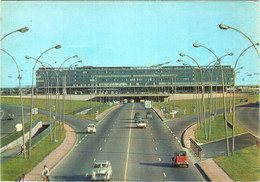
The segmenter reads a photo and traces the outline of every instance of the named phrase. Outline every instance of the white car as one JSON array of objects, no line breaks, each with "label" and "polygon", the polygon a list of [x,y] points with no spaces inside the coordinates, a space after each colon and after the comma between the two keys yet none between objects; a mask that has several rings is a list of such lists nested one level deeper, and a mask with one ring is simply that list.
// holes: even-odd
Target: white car
[{"label": "white car", "polygon": [[147,126],[144,120],[140,120],[139,122],[138,120],[137,127],[138,128],[146,128]]},{"label": "white car", "polygon": [[98,160],[93,163],[91,174],[91,178],[92,182],[94,180],[105,180],[109,181],[112,177],[112,167],[110,161],[104,160]]},{"label": "white car", "polygon": [[87,133],[96,133],[96,125],[94,124],[88,124],[87,131]]}]

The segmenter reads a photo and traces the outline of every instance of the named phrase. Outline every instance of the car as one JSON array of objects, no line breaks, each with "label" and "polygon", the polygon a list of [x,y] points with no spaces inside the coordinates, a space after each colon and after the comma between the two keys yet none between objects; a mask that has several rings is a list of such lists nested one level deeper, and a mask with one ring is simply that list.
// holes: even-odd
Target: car
[{"label": "car", "polygon": [[135,113],[134,118],[134,119],[139,116],[141,116],[140,113]]},{"label": "car", "polygon": [[186,151],[177,151],[174,153],[174,157],[172,157],[172,166],[174,167],[182,165],[185,165],[188,169],[189,165],[189,162]]},{"label": "car", "polygon": [[91,179],[92,181],[97,180],[105,180],[109,181],[112,177],[112,167],[110,161],[106,160],[98,160],[94,162],[92,166],[91,177]]},{"label": "car", "polygon": [[14,114],[8,114],[8,116],[7,120],[14,120]]},{"label": "car", "polygon": [[135,117],[135,123],[138,123],[141,119],[142,121],[142,117],[138,115],[139,116]]},{"label": "car", "polygon": [[152,113],[148,112],[146,115],[147,120],[148,119],[152,119]]},{"label": "car", "polygon": [[87,133],[96,133],[96,125],[94,124],[88,124],[87,131]]},{"label": "car", "polygon": [[138,120],[137,127],[138,128],[146,128],[147,126],[145,121],[144,120],[140,120],[139,122]]}]

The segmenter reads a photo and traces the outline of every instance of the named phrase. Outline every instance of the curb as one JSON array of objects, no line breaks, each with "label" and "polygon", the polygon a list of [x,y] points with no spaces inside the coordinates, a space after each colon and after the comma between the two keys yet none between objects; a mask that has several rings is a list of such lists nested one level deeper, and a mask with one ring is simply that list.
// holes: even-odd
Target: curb
[{"label": "curb", "polygon": [[[78,140],[78,135],[74,134],[76,135],[76,138],[72,147],[69,151],[59,162],[54,165],[52,169],[50,169],[50,174],[68,157],[74,149]],[[71,124],[65,123],[66,124],[72,128],[74,130],[72,131],[76,133],[74,128],[73,128]]]},{"label": "curb", "polygon": [[[65,124],[69,127],[67,131],[66,129],[66,136],[63,142],[54,150],[47,156],[36,166],[28,173],[25,176],[25,180],[28,181],[34,181],[41,180],[41,174],[43,166],[44,165],[46,164],[50,171],[50,173],[71,153],[75,146],[75,145],[77,138],[74,128],[72,127],[69,124]],[[61,145],[65,146],[67,144],[64,144],[64,143],[67,138],[67,140],[66,142],[70,142],[73,143],[72,147],[70,147],[66,153],[66,149],[65,152],[65,154],[60,158],[62,159],[57,158],[57,156],[53,154],[58,153],[61,151]],[[75,139],[71,141],[68,140],[68,139],[71,137],[67,135],[68,133],[69,132],[73,132],[75,135]],[[50,160],[51,157],[53,157],[53,160]],[[69,143],[68,145],[70,145]],[[57,161],[58,159],[58,163]]]}]

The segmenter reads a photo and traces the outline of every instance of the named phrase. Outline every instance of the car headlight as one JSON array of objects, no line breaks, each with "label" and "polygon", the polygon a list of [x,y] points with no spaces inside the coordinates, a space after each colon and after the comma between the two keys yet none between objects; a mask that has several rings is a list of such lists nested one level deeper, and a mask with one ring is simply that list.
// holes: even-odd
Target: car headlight
[{"label": "car headlight", "polygon": [[94,171],[92,174],[92,177],[95,177],[96,175],[96,173]]}]

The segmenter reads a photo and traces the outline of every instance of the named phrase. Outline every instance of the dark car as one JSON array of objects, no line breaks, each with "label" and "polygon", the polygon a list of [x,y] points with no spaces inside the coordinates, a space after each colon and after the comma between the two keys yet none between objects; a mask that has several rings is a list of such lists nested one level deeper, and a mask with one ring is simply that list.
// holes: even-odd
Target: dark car
[{"label": "dark car", "polygon": [[134,118],[134,120],[137,116],[141,116],[140,113],[135,113]]},{"label": "dark car", "polygon": [[142,119],[141,115],[137,115],[134,120],[135,120],[135,123],[138,123],[141,119],[142,121]]},{"label": "dark car", "polygon": [[8,114],[8,116],[7,120],[13,120],[14,118],[14,114]]}]

